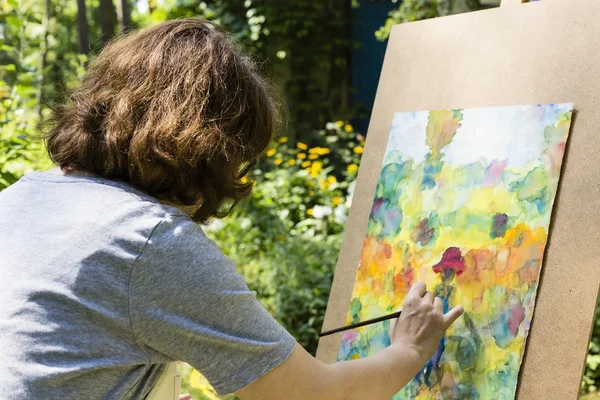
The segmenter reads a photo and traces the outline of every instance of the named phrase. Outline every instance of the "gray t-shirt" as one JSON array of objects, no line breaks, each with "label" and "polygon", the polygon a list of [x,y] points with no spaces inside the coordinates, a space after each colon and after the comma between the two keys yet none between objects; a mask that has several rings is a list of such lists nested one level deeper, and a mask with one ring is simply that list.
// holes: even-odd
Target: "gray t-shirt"
[{"label": "gray t-shirt", "polygon": [[147,395],[168,362],[179,360],[187,362],[203,373],[219,394],[231,393],[254,381],[283,362],[292,352],[296,341],[266,311],[236,272],[233,264],[187,215],[123,183],[92,177],[31,172],[0,193],[0,399],[142,399]]}]

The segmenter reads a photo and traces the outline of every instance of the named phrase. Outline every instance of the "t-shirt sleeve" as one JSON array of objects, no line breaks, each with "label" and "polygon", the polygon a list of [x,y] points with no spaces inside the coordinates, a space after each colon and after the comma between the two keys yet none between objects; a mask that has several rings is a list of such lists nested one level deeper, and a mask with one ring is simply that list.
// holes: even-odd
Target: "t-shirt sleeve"
[{"label": "t-shirt sleeve", "polygon": [[222,254],[215,244],[205,236],[200,227],[188,218],[174,216],[163,220],[156,226],[133,267],[129,284],[130,300],[130,315],[133,331],[137,342],[148,354],[155,352],[172,360],[186,361],[204,375],[219,394],[225,394],[237,391],[265,374],[283,362],[291,353],[296,343],[295,339],[274,319],[256,299],[256,292],[249,290],[243,278],[236,272],[233,262]]}]

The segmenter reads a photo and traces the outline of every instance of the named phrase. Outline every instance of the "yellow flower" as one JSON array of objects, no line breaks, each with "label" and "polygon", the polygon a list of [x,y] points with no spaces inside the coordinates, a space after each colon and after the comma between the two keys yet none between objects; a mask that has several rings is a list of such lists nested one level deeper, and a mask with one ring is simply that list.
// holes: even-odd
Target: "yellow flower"
[{"label": "yellow flower", "polygon": [[314,196],[315,194],[316,193],[312,190],[310,190],[309,193],[310,196]]},{"label": "yellow flower", "polygon": [[297,145],[297,147],[303,150],[307,150],[308,146],[305,144],[301,142],[298,142]]},{"label": "yellow flower", "polygon": [[293,159],[291,159],[288,161],[288,165],[292,166],[296,164],[296,161]]},{"label": "yellow flower", "polygon": [[248,178],[245,176],[241,178],[240,181],[242,184],[246,184],[248,182]]},{"label": "yellow flower", "polygon": [[364,150],[362,146],[355,146],[357,147],[353,147],[355,148],[353,149],[356,154],[362,154]]},{"label": "yellow flower", "polygon": [[313,210],[312,208],[307,210],[307,214],[312,216],[313,214]]},{"label": "yellow flower", "polygon": [[349,164],[347,167],[347,172],[351,173],[356,171],[358,170],[358,166],[355,164]]},{"label": "yellow flower", "polygon": [[276,153],[276,149],[269,149],[266,154],[268,156],[266,157],[270,157],[272,156]]},{"label": "yellow flower", "polygon": [[344,124],[344,122],[340,120],[339,120],[335,122],[337,123],[336,124],[341,128]]},{"label": "yellow flower", "polygon": [[332,199],[332,202],[335,207],[336,206],[342,203],[342,198],[338,196],[337,196]]},{"label": "yellow flower", "polygon": [[310,173],[312,177],[317,177],[322,168],[322,162],[316,161],[311,165],[310,169]]},{"label": "yellow flower", "polygon": [[311,165],[311,162],[309,161],[306,161],[302,162],[301,166],[302,168],[306,168]]},{"label": "yellow flower", "polygon": [[335,177],[333,176],[329,176],[327,179],[328,182],[331,183],[335,183],[337,181]]},{"label": "yellow flower", "polygon": [[288,142],[288,138],[286,137],[282,137],[278,140],[280,144],[281,143],[286,143]]},{"label": "yellow flower", "polygon": [[330,153],[330,151],[328,148],[316,147],[308,150],[309,153],[312,154],[321,155],[325,155]]},{"label": "yellow flower", "polygon": [[304,159],[306,158],[306,154],[304,153],[299,153],[297,156],[298,159]]},{"label": "yellow flower", "polygon": [[325,180],[319,180],[319,185],[323,188],[325,189],[326,188],[329,186],[329,182]]},{"label": "yellow flower", "polygon": [[349,133],[352,132],[353,132],[353,126],[349,124],[347,124],[344,126],[344,130]]},{"label": "yellow flower", "polygon": [[310,154],[309,157],[310,160],[314,160],[318,158],[318,155],[316,154]]},{"label": "yellow flower", "polygon": [[280,158],[279,158],[275,160],[274,163],[275,165],[279,165],[284,161]]}]

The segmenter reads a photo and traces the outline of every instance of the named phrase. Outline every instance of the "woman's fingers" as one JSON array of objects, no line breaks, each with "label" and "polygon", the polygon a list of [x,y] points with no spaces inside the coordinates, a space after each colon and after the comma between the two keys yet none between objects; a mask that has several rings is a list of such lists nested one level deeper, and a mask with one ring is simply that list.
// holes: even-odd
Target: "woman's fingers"
[{"label": "woman's fingers", "polygon": [[433,302],[434,309],[436,312],[443,313],[443,300],[439,297],[435,297],[435,298]]},{"label": "woman's fingers", "polygon": [[418,283],[413,284],[409,292],[406,297],[406,299],[415,298],[422,298],[423,296],[426,292],[426,288],[425,284],[421,282],[416,282]]},{"label": "woman's fingers", "polygon": [[463,314],[464,310],[462,306],[456,306],[445,314],[444,317],[444,323],[446,327],[447,328]]},{"label": "woman's fingers", "polygon": [[434,301],[435,296],[434,295],[432,292],[427,291],[423,296],[423,298],[427,303],[432,304]]}]

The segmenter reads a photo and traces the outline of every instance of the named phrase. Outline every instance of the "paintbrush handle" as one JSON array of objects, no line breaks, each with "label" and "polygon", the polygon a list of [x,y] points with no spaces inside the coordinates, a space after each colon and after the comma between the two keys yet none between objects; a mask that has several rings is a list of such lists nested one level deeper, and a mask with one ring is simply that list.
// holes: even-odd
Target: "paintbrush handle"
[{"label": "paintbrush handle", "polygon": [[319,333],[319,337],[327,336],[333,334],[344,331],[372,324],[399,317],[402,311],[399,311],[394,313],[368,320],[342,327],[337,328]]}]

